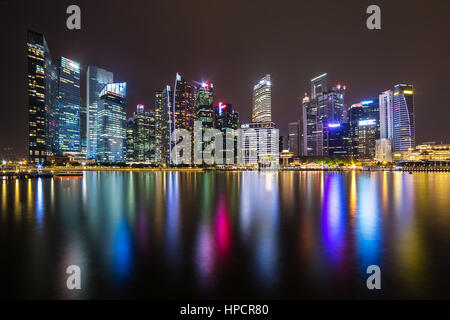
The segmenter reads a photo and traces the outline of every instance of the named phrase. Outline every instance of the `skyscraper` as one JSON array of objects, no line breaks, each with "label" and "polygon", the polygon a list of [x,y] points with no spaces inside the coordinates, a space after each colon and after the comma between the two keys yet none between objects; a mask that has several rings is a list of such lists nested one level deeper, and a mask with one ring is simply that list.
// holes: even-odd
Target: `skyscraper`
[{"label": "skyscraper", "polygon": [[253,92],[253,101],[252,122],[272,122],[271,113],[271,81],[270,74],[266,74],[254,87]]},{"label": "skyscraper", "polygon": [[155,122],[155,162],[158,163],[162,163],[161,159],[162,145],[161,147],[162,139],[162,135],[163,127],[167,127],[167,119],[163,119],[166,121],[163,124],[162,111],[162,91],[155,91],[154,94],[154,100]]},{"label": "skyscraper", "polygon": [[115,83],[113,84],[109,84],[104,88],[100,94],[100,99],[98,102],[98,107],[96,120],[97,136],[97,146],[96,157],[97,161],[105,163],[106,162],[112,163],[125,162],[126,140],[126,83]]},{"label": "skyscraper", "polygon": [[[227,158],[234,163],[236,162],[237,152],[237,132],[239,125],[239,113],[233,109],[232,105],[228,103],[219,103],[217,109],[217,113],[214,126],[222,132],[223,136],[223,153],[224,165]],[[227,135],[227,131],[232,134]],[[232,155],[233,159],[230,159]]]},{"label": "skyscraper", "polygon": [[346,86],[338,84],[329,91],[324,91],[315,98],[312,102],[317,103],[317,112],[318,120],[324,123],[344,123],[344,114],[345,94]]},{"label": "skyscraper", "polygon": [[311,80],[311,99],[315,99],[319,96],[324,92],[327,91],[327,73],[325,73],[312,79]]},{"label": "skyscraper", "polygon": [[301,136],[300,132],[300,128],[299,121],[294,121],[296,122],[290,122],[288,125],[288,147],[290,152],[296,157],[300,156],[300,136]]},{"label": "skyscraper", "polygon": [[414,94],[413,85],[399,84],[394,87],[393,104],[393,148],[394,152],[406,152],[410,148],[415,148],[415,117]]},{"label": "skyscraper", "polygon": [[127,121],[127,147],[126,145],[127,162],[150,163],[155,163],[155,112],[144,111],[144,105],[138,104],[136,112],[133,113],[133,117]]},{"label": "skyscraper", "polygon": [[191,131],[193,130],[194,123],[195,117],[195,97],[196,87],[190,83],[185,80],[178,72],[177,72],[174,86],[173,97],[172,109],[170,111],[170,118],[172,121],[172,131],[176,129],[187,129]]},{"label": "skyscraper", "polygon": [[162,90],[160,100],[158,96],[159,92],[155,94],[155,99],[158,104],[161,100],[160,108],[160,112],[155,111],[160,114],[160,118],[159,131],[161,136],[160,151],[161,156],[160,161],[161,164],[170,164],[170,149],[172,145],[171,138],[171,134],[173,126],[173,121],[171,117],[170,118],[172,107],[172,96],[173,96],[171,87],[168,85]]},{"label": "skyscraper", "polygon": [[391,139],[392,141],[393,135],[393,90],[387,90],[380,94],[379,97],[380,122],[380,139]]},{"label": "skyscraper", "polygon": [[86,157],[87,149],[87,107],[85,106],[80,106],[80,135],[81,149],[81,153],[85,155]]},{"label": "skyscraper", "polygon": [[213,114],[214,116],[213,107],[213,84],[208,82],[203,82],[197,91],[195,95],[195,99],[196,119],[202,122],[202,126],[205,128],[213,128]]},{"label": "skyscraper", "polygon": [[[51,104],[50,93],[49,80],[51,76],[51,59],[49,50],[44,35],[33,32],[28,30],[27,38],[28,86],[28,104],[29,126],[29,155],[30,162],[37,164],[42,164],[46,161],[47,143],[47,138],[51,123],[51,119],[47,119],[46,115],[46,111],[53,107]],[[56,125],[52,128],[56,129]]]},{"label": "skyscraper", "polygon": [[348,123],[330,123],[323,127],[324,132],[323,135],[323,155],[330,156],[334,156],[345,157],[349,155],[351,150],[351,142],[350,127]]},{"label": "skyscraper", "polygon": [[80,100],[81,96],[80,85],[80,65],[76,62],[61,56],[57,61],[58,73],[57,106],[58,122],[58,130],[59,152],[62,154],[69,153],[81,153],[80,121]]},{"label": "skyscraper", "polygon": [[100,100],[100,94],[107,84],[113,83],[113,73],[95,66],[88,66],[86,76],[87,89],[86,94],[86,102],[87,114],[86,118],[87,124],[86,128],[87,134],[87,159],[96,159],[97,141],[97,137],[96,118],[99,100]]},{"label": "skyscraper", "polygon": [[374,98],[370,99],[367,99],[351,106],[348,110],[350,129],[352,139],[351,146],[351,151],[350,153],[352,157],[365,160],[373,160],[375,156],[376,141],[380,136],[380,128],[379,124],[380,118],[379,104],[378,99]]},{"label": "skyscraper", "polygon": [[278,168],[279,160],[279,130],[275,128],[275,124],[272,122],[262,122],[258,123],[252,122],[253,123],[242,124],[239,130],[237,139],[238,141],[238,163],[245,166],[273,169]]}]

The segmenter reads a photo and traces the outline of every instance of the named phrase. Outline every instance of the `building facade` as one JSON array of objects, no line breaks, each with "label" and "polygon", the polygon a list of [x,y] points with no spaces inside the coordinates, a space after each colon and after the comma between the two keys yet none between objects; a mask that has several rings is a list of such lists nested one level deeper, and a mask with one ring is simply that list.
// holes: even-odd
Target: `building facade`
[{"label": "building facade", "polygon": [[145,105],[139,104],[133,115],[134,116],[127,121],[126,156],[126,163],[139,163],[152,164],[156,162],[155,151],[156,143],[155,134],[156,136],[155,127],[155,112],[145,111]]},{"label": "building facade", "polygon": [[97,141],[96,160],[101,163],[121,163],[125,162],[126,141],[126,83],[109,84],[104,88],[100,94],[100,98],[98,106],[96,121],[97,135]]},{"label": "building facade", "polygon": [[253,100],[252,122],[272,122],[271,111],[272,107],[271,96],[271,79],[270,74],[266,74],[254,87],[252,96]]},{"label": "building facade", "polygon": [[301,136],[299,120],[294,122],[290,122],[288,125],[288,150],[292,153],[294,157],[296,157],[300,156],[300,151],[301,153],[300,147],[301,145],[300,140]]},{"label": "building facade", "polygon": [[213,84],[208,82],[203,82],[196,92],[195,96],[195,100],[196,120],[201,121],[204,128],[212,128],[214,123],[213,97]]},{"label": "building facade", "polygon": [[242,124],[238,132],[238,163],[243,166],[258,167],[264,169],[274,169],[278,168],[279,162],[279,130],[275,128],[275,124],[271,122],[266,122],[256,123],[252,122],[247,124]]},{"label": "building facade", "polygon": [[[28,91],[28,129],[29,127],[28,155],[30,162],[36,164],[45,164],[47,151],[52,151],[52,144],[56,145],[56,141],[49,141],[50,136],[54,138],[51,134],[57,130],[55,120],[47,117],[49,111],[53,111],[55,107],[54,104],[56,102],[51,100],[51,89],[50,82],[52,74],[52,66],[50,52],[45,37],[41,34],[32,31],[28,31],[27,38],[27,61],[28,67],[27,71]],[[51,126],[53,120],[53,128]]]},{"label": "building facade", "polygon": [[409,149],[415,147],[415,117],[414,94],[413,85],[399,84],[394,87],[393,104],[393,148],[394,152],[405,152]]},{"label": "building facade", "polygon": [[95,66],[88,66],[86,74],[86,105],[87,111],[86,120],[87,142],[86,149],[87,159],[96,159],[97,141],[97,135],[96,120],[99,102],[100,98],[100,94],[106,85],[114,83],[114,78],[113,73]]},{"label": "building facade", "polygon": [[58,137],[59,145],[58,149],[60,154],[77,154],[81,153],[80,116],[81,91],[80,84],[80,73],[81,69],[79,63],[64,57],[57,59],[58,75],[57,104],[58,124]]}]

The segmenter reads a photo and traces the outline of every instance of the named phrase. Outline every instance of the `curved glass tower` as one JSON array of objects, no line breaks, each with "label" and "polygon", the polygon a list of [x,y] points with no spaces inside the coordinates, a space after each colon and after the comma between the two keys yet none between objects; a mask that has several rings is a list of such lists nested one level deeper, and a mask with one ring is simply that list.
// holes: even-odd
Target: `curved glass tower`
[{"label": "curved glass tower", "polygon": [[415,119],[414,96],[413,85],[399,84],[394,87],[393,106],[393,146],[394,152],[406,152],[410,148],[415,147]]},{"label": "curved glass tower", "polygon": [[270,74],[266,74],[259,82],[259,83],[254,86],[253,95],[253,103],[252,122],[272,122],[271,115],[271,85]]}]

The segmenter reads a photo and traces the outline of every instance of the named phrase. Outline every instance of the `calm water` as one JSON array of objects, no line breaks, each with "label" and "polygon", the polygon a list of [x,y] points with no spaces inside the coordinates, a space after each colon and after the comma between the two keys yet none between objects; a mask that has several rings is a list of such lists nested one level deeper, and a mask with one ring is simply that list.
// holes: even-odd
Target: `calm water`
[{"label": "calm water", "polygon": [[[450,297],[450,173],[350,173],[294,172],[267,173],[249,172],[234,173],[124,172],[90,172],[79,178],[62,178],[0,182],[0,297],[39,298],[333,298],[407,298]],[[382,290],[375,292],[366,290],[366,267],[373,264],[380,265],[382,273]],[[77,292],[66,290],[66,267],[77,264],[82,269],[82,290]]]}]

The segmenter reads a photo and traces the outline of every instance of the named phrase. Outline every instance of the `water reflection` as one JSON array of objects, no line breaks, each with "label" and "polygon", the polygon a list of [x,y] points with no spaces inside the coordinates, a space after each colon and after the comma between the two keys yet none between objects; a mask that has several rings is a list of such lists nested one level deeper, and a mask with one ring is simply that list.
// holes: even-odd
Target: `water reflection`
[{"label": "water reflection", "polygon": [[[1,181],[0,220],[2,259],[9,262],[0,265],[0,271],[9,277],[4,292],[17,297],[51,298],[98,297],[232,297],[339,297],[371,296],[365,289],[366,267],[372,264],[380,265],[383,273],[383,297],[450,297],[447,287],[450,283],[447,271],[450,266],[450,226],[449,205],[450,175],[445,173],[419,173],[411,175],[402,173],[250,172],[223,173],[219,172],[192,173],[170,172],[88,172],[81,178]],[[81,265],[86,283],[79,295],[68,293],[65,287],[65,268],[70,264]]]}]

